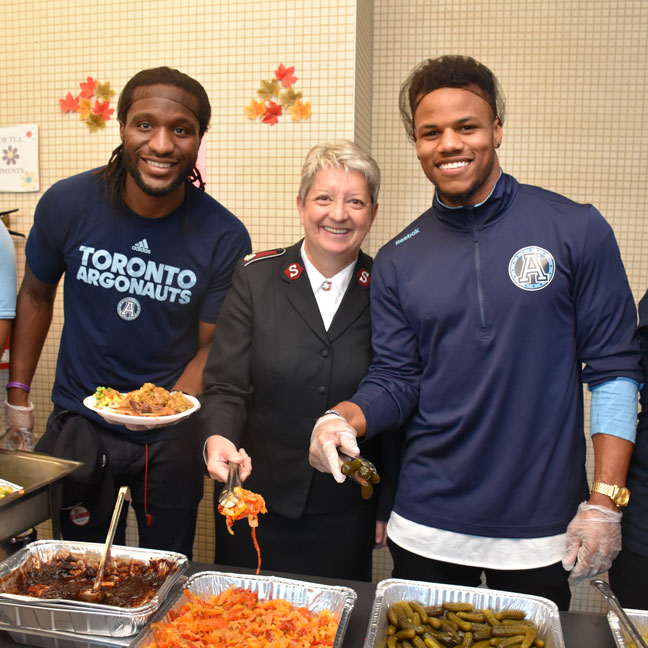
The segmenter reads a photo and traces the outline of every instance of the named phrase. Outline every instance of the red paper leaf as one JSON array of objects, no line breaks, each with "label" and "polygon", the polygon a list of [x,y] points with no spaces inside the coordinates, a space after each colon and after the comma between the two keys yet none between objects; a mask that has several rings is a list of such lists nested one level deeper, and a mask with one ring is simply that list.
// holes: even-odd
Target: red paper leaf
[{"label": "red paper leaf", "polygon": [[274,102],[270,102],[267,106],[266,111],[261,121],[270,125],[274,125],[278,122],[278,118],[282,113],[282,107]]},{"label": "red paper leaf", "polygon": [[81,82],[80,85],[81,91],[80,96],[87,98],[93,97],[94,92],[97,82],[88,76],[86,82]]},{"label": "red paper leaf", "polygon": [[295,76],[293,76],[294,66],[288,68],[284,67],[283,63],[280,63],[278,68],[275,71],[275,76],[277,80],[281,82],[282,86],[288,88],[299,79]]},{"label": "red paper leaf", "polygon": [[79,104],[78,97],[74,97],[68,92],[67,96],[63,99],[59,99],[60,106],[62,112],[76,112],[78,108]]},{"label": "red paper leaf", "polygon": [[102,116],[104,120],[108,120],[114,111],[114,110],[109,107],[109,101],[102,102],[100,101],[96,101],[92,109],[92,113]]}]

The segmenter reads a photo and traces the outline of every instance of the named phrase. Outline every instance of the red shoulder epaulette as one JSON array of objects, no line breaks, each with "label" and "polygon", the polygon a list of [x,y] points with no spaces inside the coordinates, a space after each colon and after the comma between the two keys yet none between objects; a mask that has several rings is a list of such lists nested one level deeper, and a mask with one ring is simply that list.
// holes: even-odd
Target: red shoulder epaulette
[{"label": "red shoulder epaulette", "polygon": [[285,248],[279,248],[270,250],[254,253],[244,256],[244,265],[247,266],[252,263],[260,260],[282,256],[286,252]]}]

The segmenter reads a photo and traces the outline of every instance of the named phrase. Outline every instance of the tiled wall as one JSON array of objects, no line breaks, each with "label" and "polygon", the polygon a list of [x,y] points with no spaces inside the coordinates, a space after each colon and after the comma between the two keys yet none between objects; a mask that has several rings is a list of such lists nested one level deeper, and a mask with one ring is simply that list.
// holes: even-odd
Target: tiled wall
[{"label": "tiled wall", "polygon": [[[75,115],[61,113],[57,102],[88,76],[111,84],[117,93],[137,70],[163,64],[178,68],[203,82],[212,101],[213,119],[207,138],[207,190],[245,221],[257,250],[293,242],[300,236],[295,200],[301,162],[307,150],[316,142],[341,137],[354,138],[371,148],[383,171],[379,213],[365,247],[371,254],[429,205],[433,190],[422,173],[398,118],[397,97],[400,84],[418,61],[445,53],[472,54],[497,74],[509,102],[500,157],[503,168],[522,181],[543,186],[597,206],[615,228],[636,299],[647,289],[648,222],[643,213],[646,202],[647,128],[645,121],[648,5],[644,0],[434,0],[236,0],[146,0],[91,4],[60,0],[14,0],[0,23],[4,54],[0,59],[0,126],[34,122],[40,124],[40,194],[0,193],[0,209],[21,208],[11,227],[27,233],[41,192],[58,179],[104,163],[119,140],[114,118],[104,130],[91,134]],[[260,81],[270,79],[279,63],[295,67],[296,88],[312,106],[312,118],[295,124],[285,114],[274,127],[245,119],[243,107],[255,97]],[[45,422],[62,318],[58,309],[33,387],[40,427]],[[198,560],[211,560],[213,526],[210,489],[201,509],[195,555]],[[574,604],[577,609],[603,609],[586,591],[577,591]],[[390,559],[381,552],[375,578],[387,576]],[[18,241],[19,270],[23,265],[22,243]]]}]

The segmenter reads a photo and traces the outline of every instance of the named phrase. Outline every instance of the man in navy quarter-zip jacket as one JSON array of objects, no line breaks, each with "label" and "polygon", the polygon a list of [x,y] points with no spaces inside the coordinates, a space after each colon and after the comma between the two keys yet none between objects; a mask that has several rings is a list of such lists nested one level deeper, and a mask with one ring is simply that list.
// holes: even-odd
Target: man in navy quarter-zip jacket
[{"label": "man in navy quarter-zip jacket", "polygon": [[[354,396],[321,416],[312,432],[310,463],[342,482],[336,448],[352,455],[359,453],[356,437],[367,438],[405,426],[406,437],[398,489],[388,528],[395,577],[476,586],[484,574],[487,587],[544,596],[568,610],[571,584],[606,570],[620,548],[620,506],[627,502],[626,473],[635,438],[638,384],[642,379],[636,335],[636,310],[613,231],[596,209],[540,188],[521,184],[501,170],[496,151],[502,141],[504,108],[497,80],[489,69],[467,56],[446,56],[421,63],[404,83],[400,96],[401,115],[424,172],[436,189],[432,207],[380,250],[373,265],[371,305],[374,362]],[[582,382],[592,391],[591,426],[596,468],[589,493],[586,470]]]}]

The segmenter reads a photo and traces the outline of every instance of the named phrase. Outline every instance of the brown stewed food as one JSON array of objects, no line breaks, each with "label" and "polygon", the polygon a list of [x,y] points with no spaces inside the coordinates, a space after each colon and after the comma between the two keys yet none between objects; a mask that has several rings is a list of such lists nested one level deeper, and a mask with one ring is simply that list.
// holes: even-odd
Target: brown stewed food
[{"label": "brown stewed food", "polygon": [[[99,560],[97,556],[87,556],[71,552],[61,551],[44,560],[35,556],[29,557],[20,567],[0,581],[0,592],[27,596],[43,599],[62,599],[74,601],[79,600],[79,592],[92,588],[96,576]],[[151,601],[169,575],[175,573],[177,566],[165,558],[146,560],[111,558],[107,564],[100,590],[106,594],[104,604],[124,608],[133,608],[145,605]]]}]

